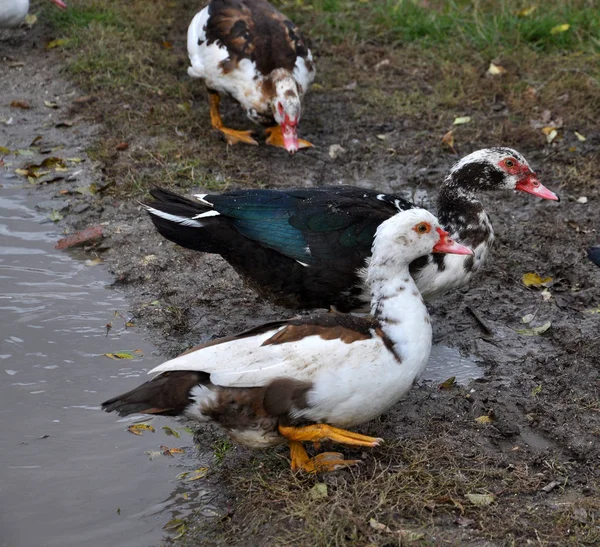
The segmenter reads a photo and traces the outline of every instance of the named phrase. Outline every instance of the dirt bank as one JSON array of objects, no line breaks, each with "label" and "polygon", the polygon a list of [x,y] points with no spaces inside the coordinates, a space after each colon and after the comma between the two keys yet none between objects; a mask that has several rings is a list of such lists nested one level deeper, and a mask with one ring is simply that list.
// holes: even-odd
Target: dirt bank
[{"label": "dirt bank", "polygon": [[[485,75],[485,65],[471,84],[480,88],[460,108],[474,119],[471,126],[456,130],[459,156],[491,144],[517,147],[536,169],[542,182],[561,196],[561,203],[541,202],[523,195],[488,195],[484,199],[498,238],[485,270],[467,287],[431,304],[435,342],[458,347],[483,359],[486,375],[469,386],[439,390],[434,386],[416,386],[402,404],[361,430],[390,441],[377,450],[346,454],[364,459],[360,467],[321,477],[291,477],[285,450],[254,452],[224,444],[213,430],[198,432],[198,450],[205,455],[220,447],[206,481],[217,490],[217,517],[188,518],[181,544],[299,545],[388,545],[406,543],[473,545],[592,545],[600,542],[600,408],[599,343],[600,270],[585,258],[586,247],[599,244],[600,132],[593,122],[598,113],[598,86],[586,89],[591,110],[579,113],[572,105],[586,102],[571,89],[534,103],[509,93],[522,79],[515,73],[500,83]],[[167,357],[195,343],[291,313],[260,301],[220,258],[185,251],[158,237],[137,202],[150,183],[163,182],[184,192],[199,185],[213,190],[240,185],[268,187],[304,186],[343,183],[399,192],[432,207],[436,188],[456,156],[440,145],[440,137],[450,128],[456,108],[441,102],[421,112],[394,109],[392,99],[399,93],[433,95],[435,76],[404,52],[366,43],[344,47],[318,42],[320,84],[307,98],[300,133],[319,147],[291,158],[266,146],[227,148],[207,125],[207,106],[201,86],[187,81],[184,70],[184,4],[162,38],[170,44],[165,63],[180,87],[177,93],[160,95],[160,81],[152,91],[123,87],[122,93],[107,92],[92,82],[83,89],[67,84],[61,71],[70,57],[43,48],[58,33],[38,28],[1,39],[3,69],[0,80],[3,91],[0,119],[33,117],[32,125],[12,134],[10,125],[2,126],[8,149],[26,149],[45,125],[42,143],[83,144],[92,155],[73,180],[59,179],[38,190],[58,202],[67,232],[102,223],[108,237],[97,251],[131,297],[132,312]],[[530,271],[551,279],[544,288],[525,288],[522,276]],[[560,117],[559,137],[550,143],[541,128]],[[235,127],[245,127],[246,121],[232,105],[224,111]],[[7,170],[27,165],[27,157],[7,155]],[[6,106],[12,100],[28,100],[34,108],[27,110]],[[551,326],[539,336],[522,331],[549,322]],[[334,160],[328,152],[335,143],[346,150]],[[60,156],[86,158],[81,150],[69,149]],[[59,110],[44,105],[43,100],[59,103]],[[328,490],[313,490],[316,483],[325,484]],[[487,331],[469,310],[484,321]],[[390,101],[373,99],[380,93]]]}]

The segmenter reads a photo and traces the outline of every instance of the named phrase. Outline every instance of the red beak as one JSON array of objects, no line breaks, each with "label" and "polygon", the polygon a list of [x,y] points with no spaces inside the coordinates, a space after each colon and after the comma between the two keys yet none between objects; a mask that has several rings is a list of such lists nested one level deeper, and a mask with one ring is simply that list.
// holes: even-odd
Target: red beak
[{"label": "red beak", "polygon": [[51,0],[56,6],[62,9],[66,9],[67,7],[67,5],[61,0]]},{"label": "red beak", "polygon": [[531,173],[519,181],[514,189],[525,192],[544,199],[560,201],[559,197],[556,194],[549,190],[540,183],[535,174]]},{"label": "red beak", "polygon": [[444,253],[464,255],[472,255],[473,251],[469,248],[456,242],[450,238],[449,233],[445,231],[441,228],[439,226],[436,230],[440,236],[440,240],[434,247],[432,253]]},{"label": "red beak", "polygon": [[281,127],[285,149],[292,155],[298,151],[299,146],[297,132],[296,128],[296,124],[287,124],[287,115],[285,120],[281,125]]}]

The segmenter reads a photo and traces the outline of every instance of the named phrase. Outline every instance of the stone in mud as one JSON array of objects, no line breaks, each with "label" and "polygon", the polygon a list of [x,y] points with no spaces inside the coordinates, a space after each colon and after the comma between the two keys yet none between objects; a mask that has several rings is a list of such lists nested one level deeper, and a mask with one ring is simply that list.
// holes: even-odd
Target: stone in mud
[{"label": "stone in mud", "polygon": [[42,211],[56,211],[61,212],[66,211],[69,207],[69,203],[67,200],[51,199],[47,200],[41,201],[35,205],[35,208]]}]

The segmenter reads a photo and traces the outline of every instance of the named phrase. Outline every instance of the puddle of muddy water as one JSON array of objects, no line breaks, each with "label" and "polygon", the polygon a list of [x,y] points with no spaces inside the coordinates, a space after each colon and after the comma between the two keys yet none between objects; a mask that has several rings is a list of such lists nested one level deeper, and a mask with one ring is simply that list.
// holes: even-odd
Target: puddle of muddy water
[{"label": "puddle of muddy water", "polygon": [[[161,527],[172,517],[170,509],[186,512],[186,505],[202,506],[207,496],[197,485],[189,485],[191,501],[182,501],[187,486],[176,479],[179,472],[198,466],[192,436],[182,431],[180,440],[159,429],[165,424],[177,429],[178,423],[165,418],[152,420],[157,432],[137,437],[125,431],[127,423],[99,410],[101,401],[139,385],[147,370],[160,362],[160,357],[151,355],[154,349],[134,328],[124,328],[125,319],[115,315],[115,310],[126,316],[128,303],[122,294],[106,287],[112,280],[103,267],[86,265],[87,255],[78,257],[52,249],[59,233],[46,214],[34,210],[34,200],[11,180],[3,180],[0,171],[0,377],[0,476],[0,545],[8,547],[43,545],[47,547],[72,545],[138,547],[159,544],[165,533]],[[145,451],[158,451],[160,445],[187,446],[190,456],[170,458],[161,455],[151,461]],[[141,349],[143,359],[114,361],[101,354],[108,352]],[[114,326],[107,336],[105,325],[111,321]]]},{"label": "puddle of muddy water", "polygon": [[430,358],[427,366],[420,380],[440,383],[454,376],[457,384],[464,385],[468,384],[471,380],[479,378],[484,375],[484,371],[473,356],[466,356],[462,355],[459,349],[450,347],[434,345],[431,350]]}]

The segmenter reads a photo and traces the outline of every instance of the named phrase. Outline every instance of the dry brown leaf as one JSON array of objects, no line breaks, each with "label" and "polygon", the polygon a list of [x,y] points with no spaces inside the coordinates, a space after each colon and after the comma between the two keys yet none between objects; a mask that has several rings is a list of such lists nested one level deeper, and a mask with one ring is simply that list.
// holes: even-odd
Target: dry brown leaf
[{"label": "dry brown leaf", "polygon": [[30,109],[31,107],[29,103],[27,101],[23,100],[12,100],[10,104],[11,107],[25,109]]}]

